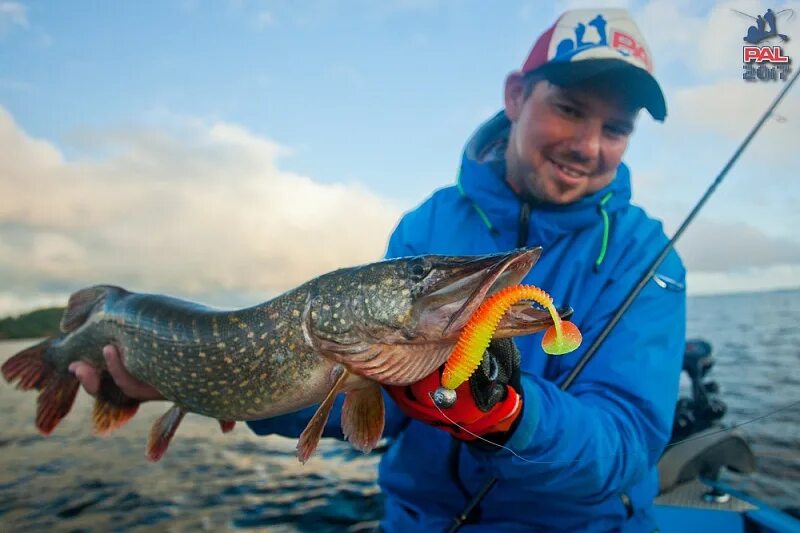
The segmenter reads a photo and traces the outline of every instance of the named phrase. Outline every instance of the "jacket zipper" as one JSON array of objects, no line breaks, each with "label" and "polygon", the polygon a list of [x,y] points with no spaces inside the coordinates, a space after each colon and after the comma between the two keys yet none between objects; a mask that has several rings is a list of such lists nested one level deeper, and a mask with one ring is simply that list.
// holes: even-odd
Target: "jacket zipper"
[{"label": "jacket zipper", "polygon": [[519,217],[517,247],[524,247],[527,243],[529,231],[529,221],[531,208],[531,204],[527,201],[522,201]]}]

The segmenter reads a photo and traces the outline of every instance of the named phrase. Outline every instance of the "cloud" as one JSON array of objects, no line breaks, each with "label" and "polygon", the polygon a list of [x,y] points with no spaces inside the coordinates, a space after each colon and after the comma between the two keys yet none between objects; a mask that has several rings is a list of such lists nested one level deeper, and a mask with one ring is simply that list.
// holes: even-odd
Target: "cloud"
[{"label": "cloud", "polygon": [[[598,2],[591,0],[560,0],[556,5],[556,13],[561,14],[563,11],[577,9],[598,9]],[[631,9],[631,0],[609,0],[601,4],[605,8],[620,8]]]},{"label": "cloud", "polygon": [[800,265],[780,265],[772,267],[744,269],[733,273],[723,273],[687,272],[687,290],[693,295],[729,293],[738,292],[754,292],[764,290],[764,280],[770,280],[769,289],[795,289],[800,288]]},{"label": "cloud", "polygon": [[25,6],[17,2],[4,1],[0,1],[0,38],[6,35],[14,27],[29,28],[29,23]]},{"label": "cloud", "polygon": [[67,159],[50,142],[30,137],[0,107],[0,315],[29,295],[32,305],[92,283],[116,283],[136,290],[164,292],[188,297],[212,299],[222,304],[247,300],[252,304],[334,268],[380,259],[400,209],[356,183],[320,184],[311,178],[282,170],[276,163],[288,150],[233,124],[190,122],[172,130],[121,129],[83,138],[84,147],[103,157]]},{"label": "cloud", "polygon": [[[677,90],[673,95],[669,109],[675,110],[670,119],[670,132],[680,135],[690,130],[695,135],[711,135],[718,141],[740,143],[766,111],[787,82],[758,82],[748,83],[740,78]],[[771,179],[791,179],[794,183],[797,177],[785,170],[797,162],[797,152],[791,149],[793,139],[800,138],[800,98],[790,91],[756,136],[748,150],[751,154],[748,159],[758,158],[762,169],[770,168]]]},{"label": "cloud", "polygon": [[[740,275],[748,269],[787,266],[800,269],[800,242],[767,235],[759,229],[743,222],[724,222],[702,218],[698,218],[678,243],[677,247],[689,271],[708,273],[724,273]],[[797,284],[800,284],[800,278],[796,278]]]},{"label": "cloud", "polygon": [[696,45],[698,37],[704,33],[705,17],[698,16],[694,17],[690,15],[692,2],[668,0],[655,0],[644,5],[639,13],[633,13],[636,21],[647,41],[653,55],[657,73],[663,62],[678,59],[684,62],[690,49]]},{"label": "cloud", "polygon": [[[674,95],[676,115],[675,120],[689,122],[691,126],[699,127],[730,138],[739,138],[750,129],[767,109],[769,105],[784,87],[785,82],[757,83],[748,83],[739,78],[677,90]],[[800,100],[789,92],[776,111],[779,115],[792,115],[800,109]],[[797,122],[792,120],[791,127],[797,127]]]}]

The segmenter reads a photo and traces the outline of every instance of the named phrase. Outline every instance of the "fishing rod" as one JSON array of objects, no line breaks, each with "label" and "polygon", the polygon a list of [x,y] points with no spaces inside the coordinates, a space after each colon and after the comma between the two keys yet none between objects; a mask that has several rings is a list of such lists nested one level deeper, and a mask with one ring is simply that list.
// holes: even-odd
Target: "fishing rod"
[{"label": "fishing rod", "polygon": [[[800,74],[800,69],[784,87],[741,143],[703,195],[698,201],[669,241],[664,247],[618,309],[610,320],[559,387],[562,391],[566,391],[574,382],[641,291],[654,275],[667,256],[672,250],[675,244],[722,181],[747,147],[795,82]],[[461,513],[455,517],[447,533],[455,533],[466,521],[471,513],[496,484],[499,478],[492,477],[473,497]]]}]

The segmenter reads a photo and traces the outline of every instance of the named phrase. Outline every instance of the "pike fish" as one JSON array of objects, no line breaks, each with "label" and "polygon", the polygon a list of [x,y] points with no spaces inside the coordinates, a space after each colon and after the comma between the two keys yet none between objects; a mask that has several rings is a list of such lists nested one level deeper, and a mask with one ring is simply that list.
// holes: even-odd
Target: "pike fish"
[{"label": "pike fish", "polygon": [[[80,383],[67,367],[80,359],[103,370],[92,416],[94,432],[103,436],[123,425],[135,414],[140,402],[123,394],[106,370],[101,348],[109,343],[117,347],[130,374],[157,389],[173,406],[152,425],[146,455],[153,462],[161,458],[186,412],[198,413],[218,420],[223,431],[229,431],[237,421],[267,418],[320,404],[298,441],[297,457],[305,463],[316,447],[336,396],[346,393],[340,421],[345,436],[357,450],[370,451],[382,436],[385,409],[379,384],[406,385],[420,380],[445,362],[467,320],[490,293],[519,283],[538,259],[540,247],[487,256],[420,256],[394,259],[333,271],[311,280],[267,302],[240,310],[221,310],[167,296],[129,292],[121,287],[102,285],[82,289],[71,296],[61,322],[62,335],[48,339],[13,356],[2,365],[2,375],[19,388],[39,390],[36,426],[42,434],[49,435],[70,410]],[[496,333],[498,338],[530,334],[553,324],[548,312],[520,303],[505,315]]]}]

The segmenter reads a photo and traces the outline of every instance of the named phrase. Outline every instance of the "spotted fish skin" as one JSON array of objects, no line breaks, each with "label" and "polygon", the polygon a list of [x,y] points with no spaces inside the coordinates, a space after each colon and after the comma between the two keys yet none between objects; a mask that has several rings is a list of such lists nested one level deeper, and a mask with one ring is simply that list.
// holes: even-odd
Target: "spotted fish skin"
[{"label": "spotted fish skin", "polygon": [[[86,288],[72,295],[61,323],[63,334],[22,351],[5,362],[1,369],[6,381],[17,382],[19,388],[40,390],[36,426],[47,435],[69,411],[78,389],[77,379],[68,372],[69,363],[80,360],[105,369],[102,347],[111,343],[121,351],[126,368],[133,376],[155,388],[175,405],[153,426],[147,456],[158,461],[186,411],[219,419],[224,432],[231,429],[233,421],[267,418],[320,403],[320,409],[301,436],[297,455],[305,461],[315,448],[334,398],[340,393],[349,394],[341,420],[358,449],[369,450],[381,436],[384,412],[378,384],[400,385],[414,383],[441,365],[450,353],[464,324],[490,291],[519,282],[537,260],[541,249],[520,249],[508,253],[476,257],[430,255],[395,259],[337,270],[311,280],[265,303],[238,310],[220,310],[168,296],[130,292],[120,287],[104,285]],[[104,369],[92,419],[97,433],[105,434],[124,424],[136,412],[139,402],[124,395]],[[553,323],[546,312],[529,309],[508,314],[498,328],[498,337],[537,332]]]},{"label": "spotted fish skin", "polygon": [[317,355],[304,341],[299,323],[299,317],[306,300],[305,291],[294,291],[261,305],[234,311],[222,311],[167,296],[132,293],[118,287],[104,287],[102,299],[83,325],[52,344],[48,353],[56,368],[66,368],[72,361],[83,360],[103,368],[102,347],[110,343],[120,348],[127,368],[132,375],[156,388],[162,395],[185,410],[224,420],[246,420],[294,410],[319,401],[331,386],[326,375],[335,364]]}]

